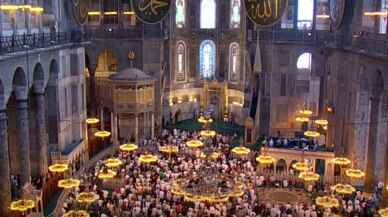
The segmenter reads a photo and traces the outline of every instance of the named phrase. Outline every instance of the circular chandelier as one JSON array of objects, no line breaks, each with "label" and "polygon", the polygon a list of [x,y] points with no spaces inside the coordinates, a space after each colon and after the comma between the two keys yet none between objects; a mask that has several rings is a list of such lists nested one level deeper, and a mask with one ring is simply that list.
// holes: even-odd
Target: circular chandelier
[{"label": "circular chandelier", "polygon": [[200,116],[198,119],[198,121],[199,123],[208,124],[213,122],[213,119],[211,118],[207,118],[203,116]]},{"label": "circular chandelier", "polygon": [[301,172],[298,177],[299,178],[306,182],[315,182],[319,180],[320,179],[320,175],[316,173],[312,172]]},{"label": "circular chandelier", "polygon": [[322,196],[324,197],[317,197],[315,201],[316,205],[321,206],[321,207],[330,209],[336,207],[340,206],[339,205],[339,201],[336,198],[327,196]]},{"label": "circular chandelier", "polygon": [[132,152],[137,150],[138,148],[138,146],[134,144],[124,144],[119,147],[120,151],[125,152]]},{"label": "circular chandelier", "polygon": [[197,157],[202,158],[200,159],[204,159],[217,160],[221,155],[220,153],[215,151],[216,152],[209,153],[207,154],[203,152],[199,152],[197,155]]},{"label": "circular chandelier", "polygon": [[338,157],[331,159],[330,162],[331,163],[341,166],[345,166],[351,164],[351,161],[347,158],[341,157]]},{"label": "circular chandelier", "polygon": [[192,148],[200,148],[204,146],[204,144],[199,140],[190,140],[186,142],[187,147]]},{"label": "circular chandelier", "polygon": [[93,192],[83,192],[79,194],[76,197],[76,201],[79,203],[92,203],[96,201],[100,198],[99,195]]},{"label": "circular chandelier", "polygon": [[231,198],[240,197],[244,194],[242,181],[237,181],[236,177],[230,174],[226,174],[221,172],[207,161],[205,165],[200,167],[197,172],[192,173],[192,176],[186,178],[182,178],[177,180],[172,183],[171,187],[171,191],[174,195],[181,196],[187,201],[194,202],[199,202],[218,203],[227,202]]},{"label": "circular chandelier", "polygon": [[310,119],[307,117],[297,117],[296,116],[295,121],[300,122],[309,122]]},{"label": "circular chandelier", "polygon": [[304,110],[300,110],[299,112],[301,115],[310,116],[314,113],[310,110],[308,109],[302,109]]},{"label": "circular chandelier", "polygon": [[201,136],[204,137],[212,137],[216,136],[216,131],[212,130],[201,130],[200,133]]},{"label": "circular chandelier", "polygon": [[70,211],[65,213],[62,217],[90,217],[90,214],[84,210],[72,210]]},{"label": "circular chandelier", "polygon": [[231,152],[239,156],[244,156],[248,155],[251,151],[249,148],[243,147],[236,147],[232,149]]},{"label": "circular chandelier", "polygon": [[140,163],[148,164],[157,162],[159,158],[158,157],[158,156],[150,154],[144,154],[146,155],[142,155],[138,158]]},{"label": "circular chandelier", "polygon": [[101,138],[105,138],[110,136],[112,134],[110,132],[106,131],[98,131],[94,133],[94,136]]},{"label": "circular chandelier", "polygon": [[306,137],[315,138],[320,136],[320,133],[316,131],[308,131],[304,132],[304,134]]},{"label": "circular chandelier", "polygon": [[159,151],[166,154],[174,154],[179,152],[179,150],[178,146],[166,145],[168,146],[163,146],[159,148]]},{"label": "circular chandelier", "polygon": [[117,175],[117,172],[114,171],[109,169],[102,169],[104,170],[100,170],[97,176],[98,178],[103,180],[112,179]]},{"label": "circular chandelier", "polygon": [[68,164],[60,163],[55,163],[57,164],[50,165],[48,168],[49,171],[53,173],[62,173],[66,172],[69,168],[69,165]]},{"label": "circular chandelier", "polygon": [[362,178],[365,176],[365,173],[362,171],[358,169],[347,169],[345,172],[346,176],[348,176],[348,177],[357,179]]},{"label": "circular chandelier", "polygon": [[274,164],[276,160],[274,160],[276,159],[268,155],[261,155],[257,157],[256,160],[259,163],[265,165]]},{"label": "circular chandelier", "polygon": [[32,200],[20,199],[22,200],[19,200],[11,202],[10,209],[10,210],[15,211],[21,212],[25,212],[30,209],[33,209],[35,206],[35,202]]},{"label": "circular chandelier", "polygon": [[116,158],[110,158],[108,159],[103,162],[105,165],[106,166],[110,168],[115,168],[120,167],[123,163],[120,159]]},{"label": "circular chandelier", "polygon": [[85,123],[91,125],[99,123],[99,119],[95,118],[87,118],[85,121],[87,122]]},{"label": "circular chandelier", "polygon": [[384,209],[380,209],[379,208],[378,213],[381,217],[388,217],[388,208],[382,208]]},{"label": "circular chandelier", "polygon": [[331,187],[331,189],[337,193],[340,194],[351,194],[355,192],[357,190],[354,187],[348,184],[337,184]]},{"label": "circular chandelier", "polygon": [[322,119],[318,119],[313,122],[316,124],[322,126],[327,126],[328,124],[328,120]]},{"label": "circular chandelier", "polygon": [[80,180],[76,179],[68,178],[70,179],[65,179],[59,180],[57,186],[60,188],[68,189],[75,188],[80,186]]},{"label": "circular chandelier", "polygon": [[297,162],[292,165],[292,166],[295,170],[299,171],[304,172],[308,171],[310,168],[308,164],[304,162]]}]

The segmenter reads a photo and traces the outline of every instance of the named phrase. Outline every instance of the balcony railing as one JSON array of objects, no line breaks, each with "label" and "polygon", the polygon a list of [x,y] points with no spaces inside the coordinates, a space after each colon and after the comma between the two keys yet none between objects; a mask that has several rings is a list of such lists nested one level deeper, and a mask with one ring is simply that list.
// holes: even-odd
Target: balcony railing
[{"label": "balcony railing", "polygon": [[88,35],[79,31],[73,31],[69,32],[47,33],[41,33],[25,34],[8,36],[4,36],[0,37],[0,54],[4,54],[9,53],[26,50],[26,49],[41,48],[63,44],[74,42],[80,42],[84,41],[88,39]]}]

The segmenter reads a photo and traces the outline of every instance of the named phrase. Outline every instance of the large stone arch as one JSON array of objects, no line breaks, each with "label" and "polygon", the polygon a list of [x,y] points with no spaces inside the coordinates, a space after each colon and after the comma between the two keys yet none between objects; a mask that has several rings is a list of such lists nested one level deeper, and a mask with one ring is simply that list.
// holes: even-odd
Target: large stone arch
[{"label": "large stone arch", "polygon": [[15,94],[17,100],[18,99],[27,99],[28,81],[26,75],[24,71],[21,67],[19,67],[15,70],[12,82],[12,88]]},{"label": "large stone arch", "polygon": [[46,129],[48,136],[48,149],[49,153],[58,149],[58,131],[59,127],[58,123],[59,119],[58,94],[58,87],[57,85],[59,77],[59,70],[58,63],[56,59],[52,59],[50,63],[49,70],[49,76],[48,83],[46,89],[46,98],[45,103],[46,101],[47,115],[47,129]]},{"label": "large stone arch", "polygon": [[42,65],[39,63],[38,63],[34,66],[33,75],[33,91],[36,93],[42,93],[44,92],[44,88],[45,82],[44,73]]}]

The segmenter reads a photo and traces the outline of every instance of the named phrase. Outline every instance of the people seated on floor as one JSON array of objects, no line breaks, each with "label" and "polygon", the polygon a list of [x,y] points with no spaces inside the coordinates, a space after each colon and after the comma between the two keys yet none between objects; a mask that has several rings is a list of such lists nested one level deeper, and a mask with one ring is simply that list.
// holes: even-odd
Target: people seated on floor
[{"label": "people seated on floor", "polygon": [[[323,209],[307,202],[298,200],[281,203],[263,201],[259,189],[276,188],[285,191],[295,191],[302,192],[306,190],[304,183],[298,179],[296,173],[291,173],[287,176],[282,173],[276,174],[274,170],[261,170],[256,165],[255,158],[259,153],[249,158],[242,158],[226,152],[212,165],[221,169],[223,174],[241,178],[243,183],[247,186],[244,190],[244,195],[238,198],[232,198],[228,202],[211,204],[202,202],[195,202],[185,201],[183,197],[171,193],[171,182],[179,178],[186,178],[197,175],[199,170],[205,161],[201,159],[196,158],[186,146],[184,138],[200,138],[199,133],[175,130],[175,137],[171,131],[165,131],[160,139],[147,140],[147,146],[151,145],[156,147],[169,144],[179,146],[181,154],[174,156],[161,156],[157,163],[150,165],[141,165],[137,159],[142,150],[130,154],[126,153],[116,153],[115,157],[120,158],[123,162],[116,178],[119,182],[102,181],[96,178],[95,174],[102,168],[102,160],[81,175],[81,185],[75,193],[71,193],[62,205],[64,213],[79,206],[75,200],[76,192],[91,191],[99,194],[100,198],[97,202],[90,204],[89,209],[91,217],[204,217],[304,217],[330,217],[335,213],[341,216],[373,216],[373,208],[377,207],[382,190],[377,186],[375,196],[369,196],[361,192],[345,197],[337,196],[341,203],[339,208],[331,210]],[[219,135],[208,144],[215,149],[228,149],[235,136]],[[316,184],[307,189],[313,194],[330,193],[329,185],[323,185]],[[218,187],[222,188],[230,184],[221,182]]]}]

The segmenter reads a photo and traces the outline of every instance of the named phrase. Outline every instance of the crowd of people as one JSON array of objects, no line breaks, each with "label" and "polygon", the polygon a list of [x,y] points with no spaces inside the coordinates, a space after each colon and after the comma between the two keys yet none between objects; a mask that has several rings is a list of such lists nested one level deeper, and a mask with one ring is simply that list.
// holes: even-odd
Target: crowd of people
[{"label": "crowd of people", "polygon": [[[81,205],[76,202],[76,194],[80,192],[95,192],[100,196],[99,200],[87,206],[92,217],[204,217],[292,217],[300,217],[361,216],[374,216],[381,194],[381,189],[374,194],[368,196],[361,192],[345,197],[337,196],[341,205],[334,209],[323,209],[310,202],[289,201],[288,203],[270,203],[266,201],[262,201],[258,189],[263,188],[285,188],[285,190],[299,188],[312,198],[319,194],[331,194],[329,186],[319,183],[308,190],[302,181],[293,176],[278,176],[272,173],[265,173],[256,166],[255,158],[259,153],[254,152],[248,157],[236,156],[228,151],[230,142],[236,136],[220,135],[210,139],[201,138],[197,132],[191,132],[176,130],[171,131],[164,130],[161,138],[142,142],[141,148],[134,153],[117,152],[115,156],[123,161],[121,168],[117,169],[118,173],[115,179],[105,181],[99,180],[96,176],[100,170],[105,168],[102,160],[80,176],[81,186],[73,191],[63,204],[63,213],[76,208],[85,208],[85,205]],[[175,195],[171,192],[171,183],[178,178],[190,178],[202,168],[206,160],[196,157],[195,151],[188,148],[184,143],[189,139],[200,139],[213,150],[220,150],[223,154],[212,163],[224,174],[231,174],[242,179],[245,186],[243,196],[236,198],[231,198],[228,202],[220,203],[193,202],[185,201],[183,197]],[[159,147],[165,145],[175,145],[179,147],[179,154],[173,155],[162,155],[158,153],[160,157],[157,163],[151,164],[139,163],[138,158],[141,153],[156,153]]]}]

